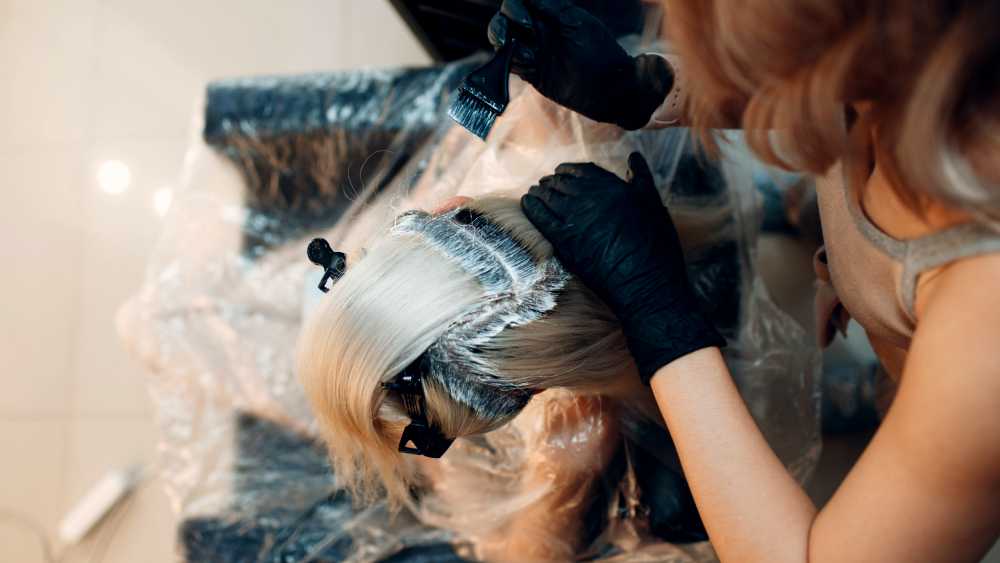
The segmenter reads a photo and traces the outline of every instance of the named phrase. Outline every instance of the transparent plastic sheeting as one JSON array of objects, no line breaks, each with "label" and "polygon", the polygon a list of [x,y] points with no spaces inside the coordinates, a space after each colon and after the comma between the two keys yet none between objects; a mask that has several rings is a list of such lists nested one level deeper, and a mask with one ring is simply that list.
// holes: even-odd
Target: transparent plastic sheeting
[{"label": "transparent plastic sheeting", "polygon": [[150,261],[146,283],[119,314],[121,336],[147,368],[149,387],[159,415],[161,470],[179,519],[179,543],[190,561],[439,561],[568,558],[616,561],[713,561],[711,547],[682,523],[657,524],[657,513],[692,509],[682,480],[673,447],[663,428],[607,399],[552,389],[536,397],[515,421],[489,435],[460,439],[440,461],[415,458],[428,478],[416,510],[391,517],[384,502],[356,507],[331,472],[292,364],[297,334],[315,293],[316,269],[304,258],[307,241],[321,235],[354,258],[404,210],[430,209],[452,196],[519,195],[563,161],[594,161],[623,176],[627,154],[638,149],[647,157],[682,233],[694,284],[705,307],[730,340],[726,357],[749,408],[781,458],[800,481],[808,477],[818,457],[818,352],[801,328],[772,305],[753,269],[758,220],[749,159],[737,139],[716,169],[694,154],[687,132],[677,129],[629,133],[587,120],[558,107],[515,79],[512,103],[484,144],[446,118],[449,93],[469,67],[469,62],[439,68],[220,82],[209,88],[204,143],[196,143],[187,156],[184,181]]}]

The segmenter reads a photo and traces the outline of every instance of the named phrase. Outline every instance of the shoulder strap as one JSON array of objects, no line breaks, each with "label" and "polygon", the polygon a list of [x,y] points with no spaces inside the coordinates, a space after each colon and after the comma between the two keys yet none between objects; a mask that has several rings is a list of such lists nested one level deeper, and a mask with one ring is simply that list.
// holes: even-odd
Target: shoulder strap
[{"label": "shoulder strap", "polygon": [[970,223],[955,227],[914,240],[908,241],[903,266],[900,291],[907,314],[915,320],[915,305],[917,281],[922,273],[961,259],[997,252],[1000,252],[1000,232],[994,231],[980,224]]}]

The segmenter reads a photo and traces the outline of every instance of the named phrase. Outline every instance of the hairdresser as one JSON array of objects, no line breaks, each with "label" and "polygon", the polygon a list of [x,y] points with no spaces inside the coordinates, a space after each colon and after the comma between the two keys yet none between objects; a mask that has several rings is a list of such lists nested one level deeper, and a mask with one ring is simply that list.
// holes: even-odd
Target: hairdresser
[{"label": "hairdresser", "polygon": [[[861,324],[899,390],[874,439],[827,505],[819,511],[770,449],[742,401],[719,351],[723,340],[695,304],[678,238],[642,156],[632,155],[627,182],[591,164],[565,164],[539,182],[522,201],[524,211],[551,242],[563,263],[607,302],[618,316],[642,377],[650,384],[680,455],[699,510],[719,558],[725,562],[978,561],[1000,535],[1000,187],[1000,2],[993,0],[901,2],[856,2],[845,0],[679,0],[666,2],[669,31],[687,76],[684,122],[702,131],[725,124],[744,124],[753,148],[766,159],[815,174],[826,246],[817,256],[819,320],[823,341],[851,315]],[[671,85],[669,68],[651,56],[629,57],[596,19],[567,0],[524,0],[534,19],[532,32],[515,56],[514,70],[549,98],[587,116],[631,129],[655,123]],[[491,37],[503,36],[503,22],[493,21]]]}]

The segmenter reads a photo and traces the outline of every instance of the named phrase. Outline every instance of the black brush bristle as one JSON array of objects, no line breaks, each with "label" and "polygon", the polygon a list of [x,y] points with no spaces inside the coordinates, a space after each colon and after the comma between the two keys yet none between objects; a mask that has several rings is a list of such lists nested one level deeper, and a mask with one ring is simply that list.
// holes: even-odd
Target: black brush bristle
[{"label": "black brush bristle", "polygon": [[510,66],[514,51],[515,41],[511,40],[498,50],[492,59],[470,74],[459,87],[448,112],[450,117],[479,138],[485,139],[497,118],[506,108],[509,102],[509,82]]},{"label": "black brush bristle", "polygon": [[491,107],[469,92],[460,89],[457,94],[457,98],[452,104],[448,111],[448,115],[457,123],[481,139],[485,140],[499,114]]}]

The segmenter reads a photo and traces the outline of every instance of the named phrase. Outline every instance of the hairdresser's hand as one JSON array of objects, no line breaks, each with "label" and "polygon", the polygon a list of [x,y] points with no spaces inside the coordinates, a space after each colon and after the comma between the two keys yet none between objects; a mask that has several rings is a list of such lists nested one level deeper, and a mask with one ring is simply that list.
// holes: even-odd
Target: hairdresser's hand
[{"label": "hairdresser's hand", "polygon": [[687,275],[681,244],[669,214],[663,206],[646,162],[638,152],[629,157],[630,181],[626,182],[594,164],[563,164],[556,169],[555,174],[541,179],[522,199],[522,207],[527,216],[553,245],[557,256],[565,266],[603,299],[618,317],[642,378],[647,382],[659,368],[684,355],[706,347],[722,346],[725,342],[699,307]]},{"label": "hairdresser's hand", "polygon": [[661,57],[653,55],[629,56],[602,22],[585,10],[576,6],[569,0],[518,0],[526,8],[531,20],[531,29],[525,29],[504,15],[510,12],[507,0],[489,26],[489,39],[496,49],[512,37],[518,42],[511,69],[531,84],[543,95],[561,105],[597,121],[616,124],[627,130],[643,128],[663,101],[673,85],[673,75],[669,64]]}]

